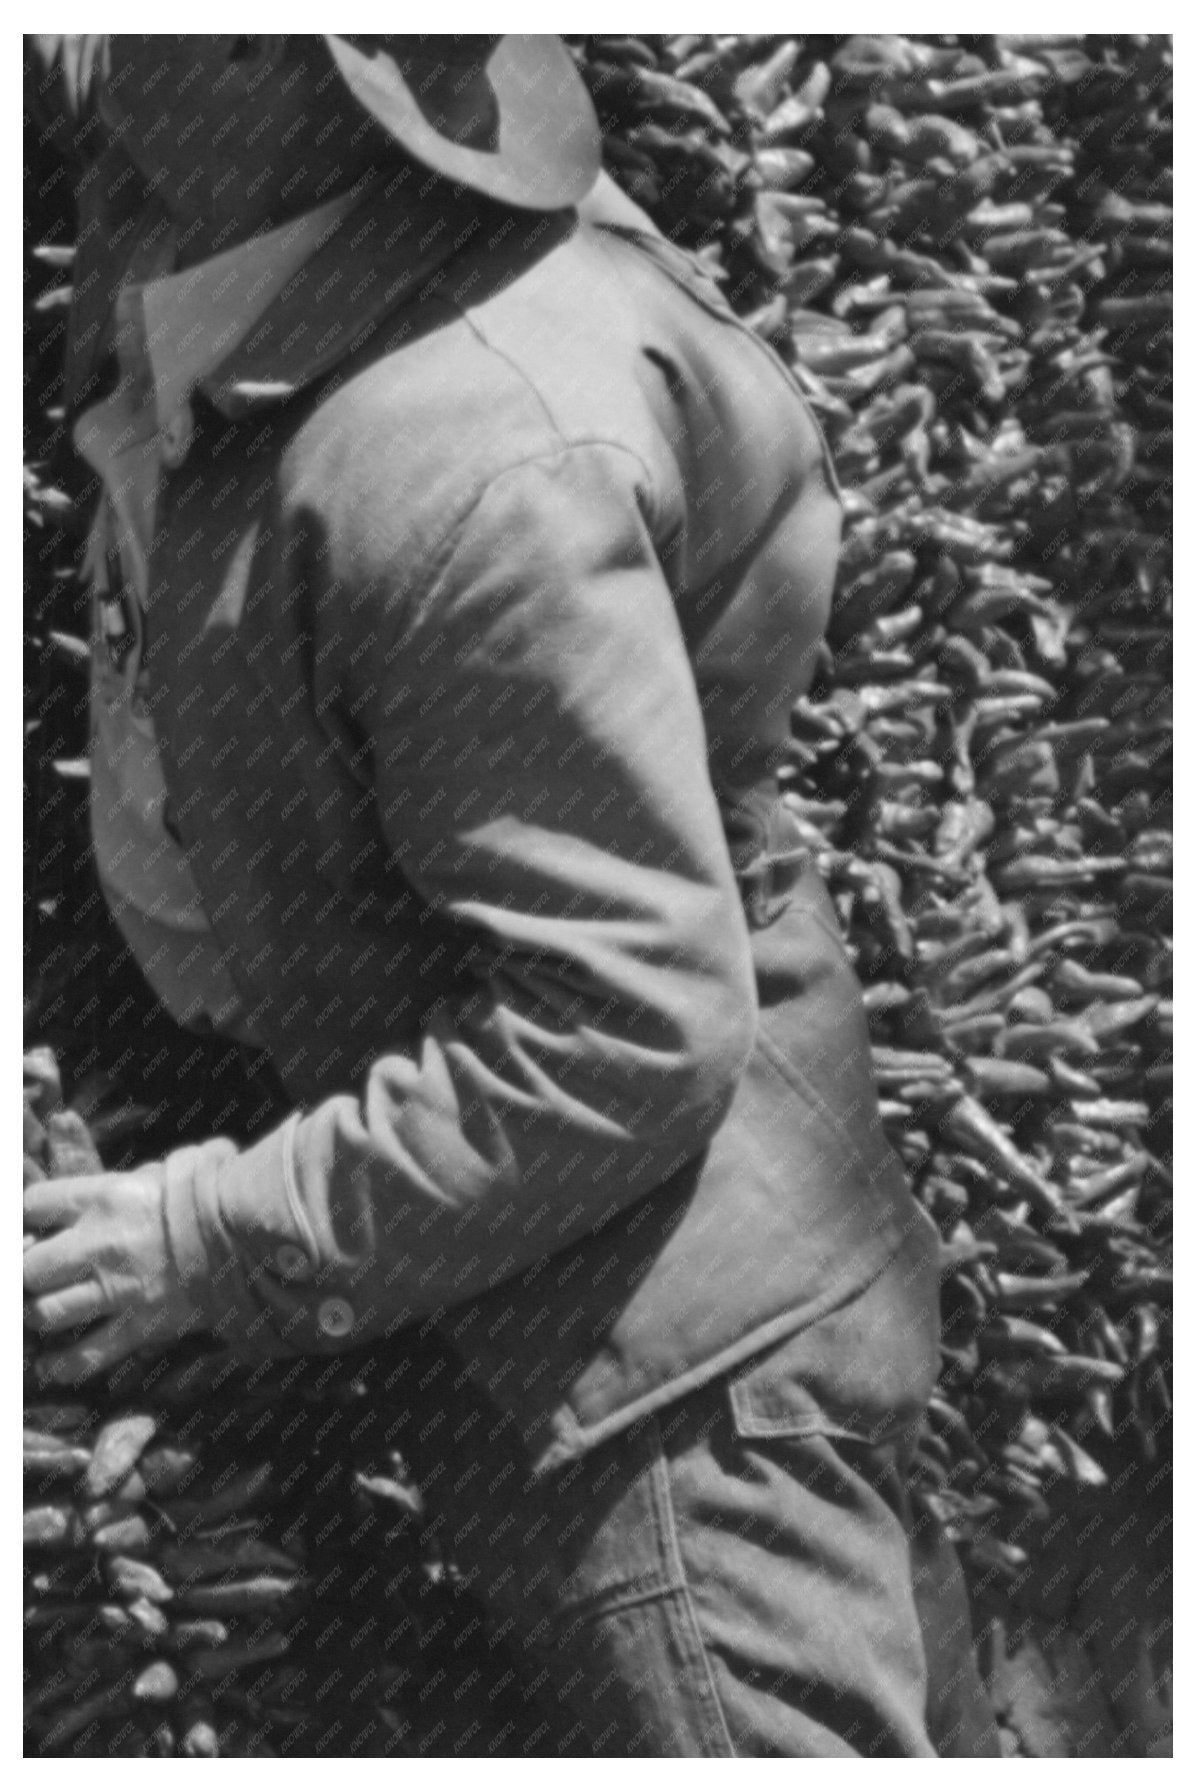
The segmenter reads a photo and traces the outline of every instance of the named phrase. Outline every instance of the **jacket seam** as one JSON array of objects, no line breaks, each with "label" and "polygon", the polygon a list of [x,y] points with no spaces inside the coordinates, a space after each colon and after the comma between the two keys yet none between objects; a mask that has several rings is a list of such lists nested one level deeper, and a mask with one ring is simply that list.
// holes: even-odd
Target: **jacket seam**
[{"label": "jacket seam", "polygon": [[549,405],[538,384],[511,354],[492,340],[483,329],[470,309],[456,302],[455,310],[485,352],[497,358],[512,374],[522,389],[530,394],[553,433],[560,448],[567,447],[569,439]]},{"label": "jacket seam", "polygon": [[681,1549],[671,1482],[670,1463],[665,1448],[658,1415],[653,1415],[652,1428],[656,1449],[654,1468],[661,1520],[667,1532],[666,1551],[678,1580],[677,1591],[686,1614],[692,1643],[695,1647],[697,1660],[705,1680],[710,1702],[729,1755],[735,1757],[737,1753],[731,1736],[724,1704],[718,1690],[709,1653],[701,1629],[696,1606]]},{"label": "jacket seam", "polygon": [[817,1119],[851,1152],[853,1159],[858,1158],[860,1151],[860,1141],[847,1127],[825,1098],[773,1038],[766,1018],[762,1017],[757,1036],[757,1044],[762,1054],[781,1078],[810,1105]]},{"label": "jacket seam", "polygon": [[910,1418],[905,1414],[895,1417],[878,1430],[871,1432],[851,1427],[824,1414],[811,1413],[766,1420],[757,1418],[749,1408],[732,1401],[733,1425],[737,1437],[742,1441],[752,1443],[799,1441],[807,1438],[820,1437],[855,1442],[871,1447],[877,1447],[891,1441],[909,1428]]},{"label": "jacket seam", "polygon": [[598,1623],[607,1618],[638,1607],[675,1598],[683,1593],[682,1581],[669,1579],[666,1584],[631,1587],[609,1592],[598,1592],[583,1600],[561,1606],[561,1614],[564,1625],[570,1627],[576,1623]]},{"label": "jacket seam", "polygon": [[[649,467],[638,452],[626,444],[603,438],[584,438],[578,442],[572,441],[561,425],[538,383],[518,360],[492,339],[476,316],[474,310],[454,298],[449,302],[485,352],[498,358],[522,387],[529,392],[558,441],[558,452],[563,452],[572,446],[604,445],[616,449],[634,459],[642,468],[651,497],[652,519],[654,526],[659,508],[656,489]],[[530,456],[529,461],[543,456]]]},{"label": "jacket seam", "polygon": [[422,587],[426,593],[436,583],[450,560],[466,527],[485,500],[504,478],[543,464],[561,460],[578,451],[599,448],[625,457],[641,469],[647,481],[654,514],[656,495],[650,472],[641,455],[625,444],[600,436],[561,441],[562,445],[523,456],[489,476],[483,485],[476,489],[434,544],[426,552],[408,579],[408,588]]}]

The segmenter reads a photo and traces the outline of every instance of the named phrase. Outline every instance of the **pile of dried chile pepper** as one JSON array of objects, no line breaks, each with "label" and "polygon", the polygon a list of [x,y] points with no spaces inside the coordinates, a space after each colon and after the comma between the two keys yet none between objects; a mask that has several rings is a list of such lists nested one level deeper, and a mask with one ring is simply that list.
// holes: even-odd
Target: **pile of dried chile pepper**
[{"label": "pile of dried chile pepper", "polygon": [[885,1124],[944,1239],[948,1328],[944,1383],[922,1461],[927,1495],[982,1555],[1016,1570],[1022,1557],[985,1522],[993,1505],[1039,1507],[1043,1480],[1100,1478],[1088,1441],[1131,1434],[1144,1463],[1154,1462],[1169,1413],[1171,932],[1170,629],[1171,290],[1170,45],[1165,37],[763,38],[584,39],[584,67],[606,128],[610,171],[721,280],[730,300],[794,367],[828,436],[846,495],[847,527],[831,627],[814,691],[795,706],[789,797],[831,886],[868,1002]]}]

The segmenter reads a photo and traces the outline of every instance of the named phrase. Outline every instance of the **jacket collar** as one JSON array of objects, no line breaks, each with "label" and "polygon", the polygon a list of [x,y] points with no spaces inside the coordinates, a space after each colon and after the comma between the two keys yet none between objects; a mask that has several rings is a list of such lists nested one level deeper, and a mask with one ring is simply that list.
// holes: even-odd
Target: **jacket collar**
[{"label": "jacket collar", "polygon": [[198,383],[198,389],[225,417],[240,418],[257,408],[285,402],[335,371],[341,362],[366,345],[384,320],[408,301],[432,288],[450,260],[484,233],[480,216],[468,200],[450,216],[444,212],[444,190],[438,182],[433,196],[421,195],[405,174],[388,183],[371,183],[353,204],[332,221],[306,259],[265,310],[257,324]]},{"label": "jacket collar", "polygon": [[355,202],[351,196],[340,196],[278,228],[247,240],[180,272],[170,272],[126,288],[118,299],[116,313],[118,354],[124,318],[129,315],[133,347],[147,356],[159,426],[165,425],[188,395],[221,368],[328,238]]}]

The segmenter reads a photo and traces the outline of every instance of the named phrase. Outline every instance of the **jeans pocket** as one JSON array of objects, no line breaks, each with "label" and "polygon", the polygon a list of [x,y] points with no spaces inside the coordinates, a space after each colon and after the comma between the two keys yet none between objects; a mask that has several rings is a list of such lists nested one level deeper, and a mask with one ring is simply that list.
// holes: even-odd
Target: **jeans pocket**
[{"label": "jeans pocket", "polygon": [[595,1614],[666,1592],[677,1584],[671,1550],[667,1476],[659,1424],[653,1413],[580,1459],[546,1485],[546,1509],[552,1512],[550,1531],[554,1556],[556,1606],[560,1614]]},{"label": "jeans pocket", "polygon": [[900,1438],[916,1427],[936,1382],[939,1365],[938,1239],[931,1223],[917,1212],[902,1244],[877,1277],[837,1308],[756,1357],[728,1378],[728,1395],[734,1427],[740,1438],[831,1436],[873,1445]]}]

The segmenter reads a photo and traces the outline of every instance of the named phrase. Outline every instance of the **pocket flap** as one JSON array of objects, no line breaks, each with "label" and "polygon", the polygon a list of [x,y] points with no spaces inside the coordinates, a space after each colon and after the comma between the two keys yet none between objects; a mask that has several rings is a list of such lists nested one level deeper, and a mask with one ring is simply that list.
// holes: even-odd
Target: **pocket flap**
[{"label": "pocket flap", "polygon": [[754,1359],[729,1379],[728,1390],[734,1426],[740,1438],[771,1438],[822,1435],[846,1437],[873,1444],[901,1435],[917,1422],[933,1391],[939,1368],[938,1238],[935,1229],[919,1210],[900,1249],[872,1282],[842,1305]]}]

